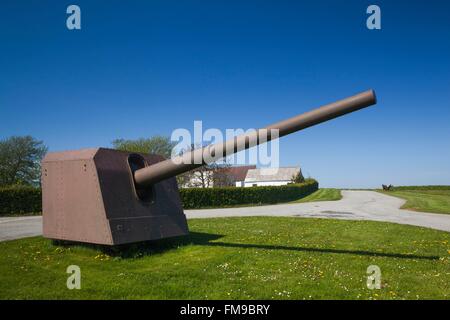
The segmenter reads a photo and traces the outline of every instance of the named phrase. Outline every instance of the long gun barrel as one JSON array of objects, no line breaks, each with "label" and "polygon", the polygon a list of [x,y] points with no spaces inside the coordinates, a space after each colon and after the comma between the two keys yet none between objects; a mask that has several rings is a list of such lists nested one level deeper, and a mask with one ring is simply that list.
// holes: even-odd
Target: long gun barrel
[{"label": "long gun barrel", "polygon": [[[194,150],[181,155],[174,158],[165,160],[138,170],[134,172],[135,183],[139,186],[149,186],[166,179],[183,173],[217,160],[216,155],[221,155],[220,158],[228,156],[232,154],[269,141],[312,126],[338,117],[372,105],[376,103],[376,98],[374,90],[369,90],[335,102],[285,120],[276,123],[248,134],[239,135],[227,141],[218,143]],[[277,130],[279,133],[272,136],[273,129]],[[205,160],[205,154],[209,155],[208,159],[214,159],[210,161]]]},{"label": "long gun barrel", "polygon": [[162,156],[153,154],[142,154],[103,148],[96,148],[48,153],[42,161],[42,181],[43,235],[48,238],[109,245],[116,245],[185,235],[189,233],[186,217],[184,213],[175,176],[235,153],[360,109],[376,103],[375,93],[370,90],[257,130],[250,130],[227,141],[217,143],[185,153],[166,161]]}]

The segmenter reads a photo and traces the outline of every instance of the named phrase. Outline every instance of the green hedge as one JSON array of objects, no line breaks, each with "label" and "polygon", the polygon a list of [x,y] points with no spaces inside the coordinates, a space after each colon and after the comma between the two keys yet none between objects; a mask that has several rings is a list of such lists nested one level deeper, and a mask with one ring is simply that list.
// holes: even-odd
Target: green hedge
[{"label": "green hedge", "polygon": [[[247,205],[272,204],[291,201],[304,197],[318,190],[318,182],[312,179],[307,179],[304,183],[281,186],[247,187],[249,188],[234,187],[212,188],[198,188],[180,189],[180,194],[184,209],[238,206],[239,205]],[[23,214],[37,213],[41,212],[41,190],[37,188],[22,186],[0,187],[0,215]]]},{"label": "green hedge", "polygon": [[190,209],[234,206],[250,204],[256,205],[263,204],[272,204],[291,201],[304,197],[318,190],[318,181],[311,179],[307,179],[304,183],[298,184],[292,184],[281,186],[241,187],[205,188],[195,188],[181,189],[180,194],[184,209]]},{"label": "green hedge", "polygon": [[41,199],[41,190],[37,188],[25,186],[10,186],[6,187],[0,187],[0,215],[11,214],[22,214],[37,213],[41,212],[42,208]]},{"label": "green hedge", "polygon": [[426,185],[422,186],[394,186],[392,190],[396,191],[407,190],[450,190],[450,186],[448,185]]}]

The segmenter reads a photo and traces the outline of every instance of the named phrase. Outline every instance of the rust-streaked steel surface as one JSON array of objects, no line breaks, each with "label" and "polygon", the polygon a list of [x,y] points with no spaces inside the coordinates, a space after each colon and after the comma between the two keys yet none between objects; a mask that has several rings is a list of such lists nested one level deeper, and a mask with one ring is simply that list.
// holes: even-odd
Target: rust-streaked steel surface
[{"label": "rust-streaked steel surface", "polygon": [[[110,245],[121,244],[188,234],[186,219],[182,208],[176,178],[171,178],[154,185],[151,189],[152,195],[148,202],[140,200],[136,194],[133,180],[128,163],[128,158],[131,153],[102,148],[52,153],[47,154],[42,163],[43,219],[43,235],[48,238]],[[148,166],[164,159],[162,156],[141,154]]]},{"label": "rust-streaked steel surface", "polygon": [[[338,117],[358,110],[367,107],[376,103],[376,97],[373,90],[369,90],[358,94],[321,107],[260,129],[250,134],[243,134],[225,142],[219,143],[194,150],[176,158],[163,161],[149,167],[135,171],[135,180],[137,184],[145,186],[153,184],[163,180],[191,170],[208,163],[202,159],[205,152],[215,155],[215,150],[223,151],[219,154],[225,155],[229,155],[256,145],[260,144],[260,134],[265,135],[265,129],[269,134],[266,141],[271,141],[270,129],[277,129],[280,137]],[[195,163],[195,159],[200,160]]]}]

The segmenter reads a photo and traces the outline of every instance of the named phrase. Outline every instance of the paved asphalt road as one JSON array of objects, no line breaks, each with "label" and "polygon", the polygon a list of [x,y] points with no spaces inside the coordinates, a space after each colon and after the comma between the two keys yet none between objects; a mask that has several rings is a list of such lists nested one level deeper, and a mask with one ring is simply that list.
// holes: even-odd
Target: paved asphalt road
[{"label": "paved asphalt road", "polygon": [[28,217],[14,217],[0,218],[0,241],[10,240],[15,239],[29,237],[43,234],[42,233],[42,216],[30,216]]},{"label": "paved asphalt road", "polygon": [[[329,201],[251,207],[218,209],[184,210],[188,219],[195,218],[227,217],[240,216],[283,216],[329,218],[353,220],[365,220],[382,221],[419,226],[427,227],[450,232],[450,215],[418,212],[398,209],[404,204],[405,200],[371,191],[342,191],[343,199],[338,201]],[[42,220],[40,216],[32,217],[16,217],[0,218],[0,241],[15,239],[39,235],[42,233]]]}]

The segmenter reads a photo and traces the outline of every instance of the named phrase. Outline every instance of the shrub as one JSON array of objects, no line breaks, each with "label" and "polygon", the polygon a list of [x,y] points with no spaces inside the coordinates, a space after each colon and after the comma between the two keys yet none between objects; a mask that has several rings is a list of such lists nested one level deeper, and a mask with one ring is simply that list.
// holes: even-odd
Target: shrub
[{"label": "shrub", "polygon": [[313,179],[306,179],[304,183],[298,184],[292,184],[281,186],[239,187],[203,188],[189,188],[180,190],[180,195],[184,209],[192,209],[214,207],[223,207],[250,204],[258,205],[261,204],[272,204],[291,201],[304,197],[318,190],[318,182]]},{"label": "shrub", "polygon": [[13,214],[35,213],[39,213],[42,209],[41,196],[41,189],[28,186],[14,186],[0,187],[0,215]]},{"label": "shrub", "polygon": [[292,183],[298,183],[296,184],[303,183],[305,182],[305,179],[300,169],[299,172],[292,177],[291,180]]},{"label": "shrub", "polygon": [[[304,197],[312,193],[318,189],[318,182],[313,179],[306,179],[304,183],[278,186],[247,187],[249,188],[237,187],[203,188],[196,188],[180,189],[180,194],[182,203],[184,209],[192,209],[214,207],[226,207],[240,205],[247,205],[272,204],[291,201]],[[10,186],[8,187],[0,187],[0,215],[40,213],[42,209],[41,196],[41,189],[27,186]]]}]

